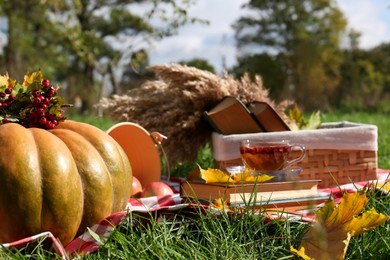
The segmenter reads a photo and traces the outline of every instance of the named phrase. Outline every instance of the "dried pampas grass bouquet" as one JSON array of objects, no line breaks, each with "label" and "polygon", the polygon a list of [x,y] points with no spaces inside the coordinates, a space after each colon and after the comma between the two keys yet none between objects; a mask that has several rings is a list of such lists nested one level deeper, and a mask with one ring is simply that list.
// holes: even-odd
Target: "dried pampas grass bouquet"
[{"label": "dried pampas grass bouquet", "polygon": [[264,101],[270,103],[278,112],[282,112],[286,109],[286,105],[280,104],[276,106],[268,96],[268,91],[263,86],[261,78],[257,77],[253,82],[248,75],[244,75],[241,79],[237,80],[227,73],[220,77],[210,72],[178,64],[158,65],[147,68],[156,74],[156,80],[148,80],[139,87],[130,90],[124,95],[115,95],[110,98],[103,98],[98,105],[103,111],[107,115],[118,121],[125,121],[137,123],[150,132],[156,131],[169,137],[162,143],[171,166],[181,162],[195,161],[197,157],[197,150],[209,142],[212,129],[202,116],[203,112],[209,110],[219,103],[226,96],[233,96],[238,98],[245,104],[255,101]]}]

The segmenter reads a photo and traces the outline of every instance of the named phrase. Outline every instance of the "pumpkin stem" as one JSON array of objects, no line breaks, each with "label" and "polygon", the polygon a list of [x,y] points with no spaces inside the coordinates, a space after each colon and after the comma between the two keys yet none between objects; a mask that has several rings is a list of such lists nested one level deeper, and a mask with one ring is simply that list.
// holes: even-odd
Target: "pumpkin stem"
[{"label": "pumpkin stem", "polygon": [[158,132],[151,132],[150,135],[155,143],[158,147],[162,153],[163,160],[166,167],[166,176],[168,183],[170,180],[170,168],[166,153],[161,143],[165,139],[167,139],[167,137]]}]

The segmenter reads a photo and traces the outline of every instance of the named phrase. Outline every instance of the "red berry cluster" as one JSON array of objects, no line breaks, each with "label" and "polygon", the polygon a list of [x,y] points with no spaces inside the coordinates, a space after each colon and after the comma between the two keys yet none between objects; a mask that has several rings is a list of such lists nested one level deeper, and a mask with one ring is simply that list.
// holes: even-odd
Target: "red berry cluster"
[{"label": "red berry cluster", "polygon": [[[42,88],[32,92],[32,108],[26,116],[26,120],[21,124],[27,127],[38,127],[46,129],[54,129],[56,125],[58,125],[57,114],[50,114],[48,109],[53,98],[57,93],[54,87],[50,85],[50,81],[45,78],[42,82]],[[59,117],[61,118],[63,117],[60,112]]]},{"label": "red berry cluster", "polygon": [[[12,93],[13,89],[11,88],[6,88],[5,90],[0,92],[0,108],[1,108],[5,109],[9,107],[15,99],[15,95]],[[3,123],[7,123],[8,121],[9,120],[5,117],[3,117],[2,122]]]},{"label": "red berry cluster", "polygon": [[0,91],[0,110],[2,118],[1,123],[15,122],[27,127],[36,127],[46,129],[52,129],[56,127],[60,121],[64,119],[61,109],[63,101],[61,97],[57,96],[57,89],[53,87],[48,79],[38,80],[34,79],[33,82],[23,86],[19,85],[14,86],[14,88],[10,87],[6,87],[3,91]]},{"label": "red berry cluster", "polygon": [[276,146],[274,147],[240,147],[240,153],[242,154],[246,153],[257,154],[266,154],[279,153],[277,152],[283,153],[291,151],[289,146]]}]

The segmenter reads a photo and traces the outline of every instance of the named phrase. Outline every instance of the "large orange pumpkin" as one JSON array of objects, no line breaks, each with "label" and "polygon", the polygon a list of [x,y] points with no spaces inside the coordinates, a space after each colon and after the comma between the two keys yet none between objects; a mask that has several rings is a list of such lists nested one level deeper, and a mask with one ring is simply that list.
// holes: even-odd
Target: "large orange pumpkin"
[{"label": "large orange pumpkin", "polygon": [[37,128],[26,128],[16,123],[8,123],[0,126],[0,243],[9,242],[45,231],[50,231],[66,246],[76,235],[84,231],[86,227],[91,226],[112,213],[123,210],[131,195],[132,179],[131,167],[126,155],[118,143],[102,130],[88,124],[65,120],[54,129],[49,131]]}]

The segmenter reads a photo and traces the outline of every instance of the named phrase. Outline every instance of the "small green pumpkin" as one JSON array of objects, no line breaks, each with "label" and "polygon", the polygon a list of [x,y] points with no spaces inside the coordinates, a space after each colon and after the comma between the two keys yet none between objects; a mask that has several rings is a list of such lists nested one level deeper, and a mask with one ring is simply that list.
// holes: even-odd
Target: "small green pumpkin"
[{"label": "small green pumpkin", "polygon": [[45,231],[50,231],[65,245],[72,241],[75,237],[89,227],[113,213],[124,209],[131,195],[132,181],[131,167],[128,158],[118,143],[102,130],[88,124],[65,120],[52,130],[45,130],[38,128],[26,128],[16,123],[8,123],[0,126],[0,243],[9,242]]}]

